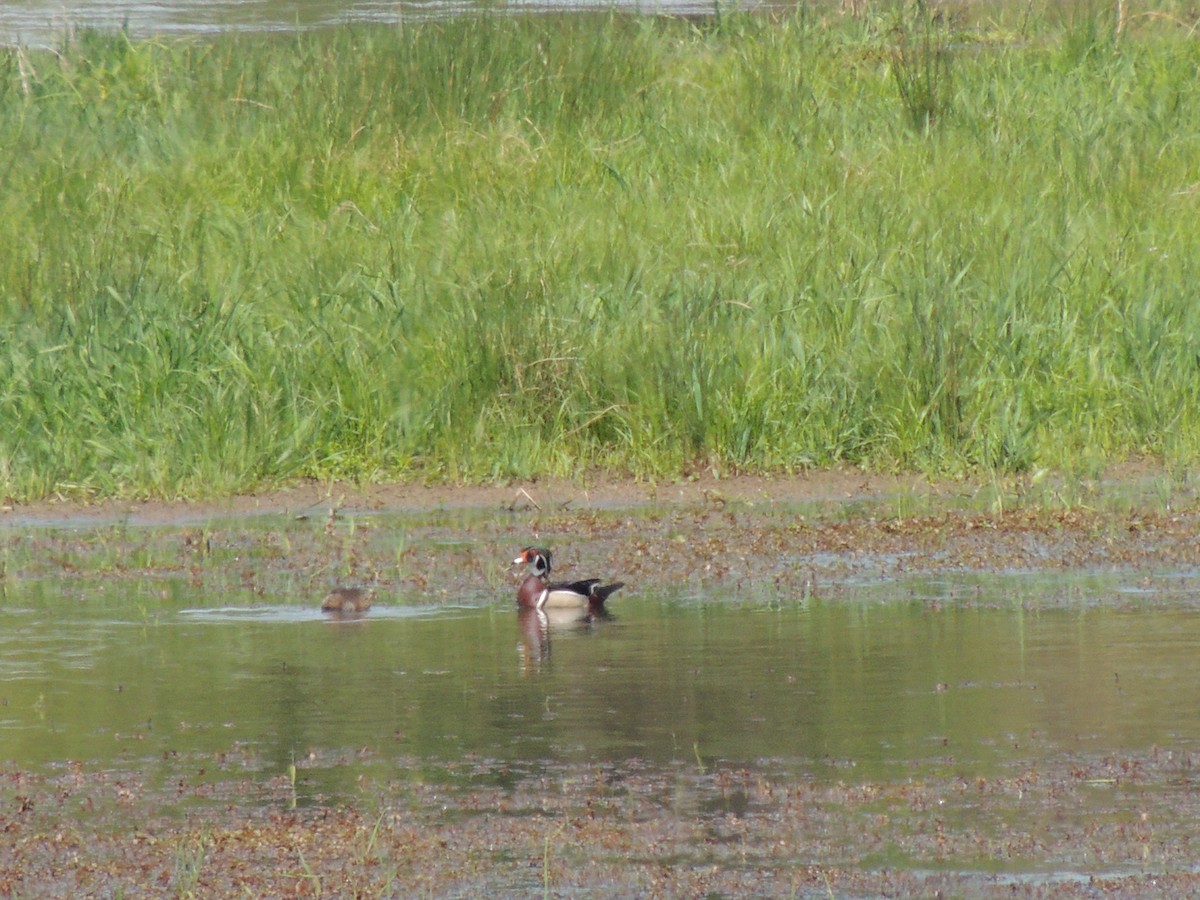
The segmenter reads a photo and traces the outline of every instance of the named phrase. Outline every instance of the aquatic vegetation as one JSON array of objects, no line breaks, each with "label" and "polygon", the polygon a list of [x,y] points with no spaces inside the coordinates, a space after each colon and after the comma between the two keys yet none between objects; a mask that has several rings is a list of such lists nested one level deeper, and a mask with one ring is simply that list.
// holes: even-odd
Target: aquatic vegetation
[{"label": "aquatic vegetation", "polygon": [[805,10],[781,22],[728,13],[708,24],[608,16],[474,18],[395,28],[350,27],[312,34],[167,42],[86,33],[55,51],[19,50],[0,55],[0,121],[7,152],[0,170],[0,494],[22,499],[56,495],[213,495],[301,478],[482,480],[601,469],[643,475],[797,469],[839,463],[946,474],[1059,467],[1083,473],[1138,454],[1186,464],[1200,451],[1200,309],[1191,301],[1199,257],[1193,136],[1200,130],[1199,50],[1186,24],[1166,16],[1134,18],[1118,37],[1101,14],[1022,16],[1015,25],[939,21],[902,39],[887,16],[851,20]]}]

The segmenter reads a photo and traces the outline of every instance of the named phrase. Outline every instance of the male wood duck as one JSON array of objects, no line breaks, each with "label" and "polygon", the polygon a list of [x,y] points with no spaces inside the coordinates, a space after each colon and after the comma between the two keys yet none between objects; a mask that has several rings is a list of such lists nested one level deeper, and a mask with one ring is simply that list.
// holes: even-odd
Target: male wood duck
[{"label": "male wood duck", "polygon": [[322,612],[341,613],[361,613],[369,610],[376,595],[375,590],[358,587],[338,587],[329,591],[322,603],[321,608]]},{"label": "male wood duck", "polygon": [[609,596],[624,585],[620,582],[604,585],[600,584],[601,579],[589,579],[572,582],[550,583],[551,555],[547,549],[526,546],[515,560],[513,564],[528,564],[530,573],[522,582],[518,590],[518,602],[523,607],[541,610],[550,609],[579,609],[598,614],[603,612],[603,605]]}]

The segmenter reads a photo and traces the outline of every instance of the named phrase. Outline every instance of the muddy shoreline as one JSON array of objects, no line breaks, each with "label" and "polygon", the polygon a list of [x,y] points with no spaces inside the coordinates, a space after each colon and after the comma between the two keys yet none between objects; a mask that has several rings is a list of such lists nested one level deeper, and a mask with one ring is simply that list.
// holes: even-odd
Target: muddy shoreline
[{"label": "muddy shoreline", "polygon": [[[814,784],[739,767],[648,769],[637,766],[565,766],[496,787],[485,783],[454,787],[403,780],[363,785],[361,803],[291,808],[287,782],[279,778],[268,790],[247,783],[254,806],[234,789],[179,819],[155,814],[156,793],[130,774],[91,772],[79,766],[53,780],[2,773],[7,806],[1,816],[0,889],[5,896],[306,897],[499,896],[852,896],[1184,896],[1198,888],[1191,828],[1200,808],[1191,761],[1164,751],[1141,757],[1113,755],[1049,766],[1033,761],[1005,776],[986,778],[953,775],[893,782]],[[102,808],[134,826],[96,825]],[[185,777],[177,791],[199,790]],[[485,760],[466,765],[486,772]]]},{"label": "muddy shoreline", "polygon": [[[1190,753],[1170,746],[1137,753],[1081,746],[1078,753],[1043,760],[1034,750],[1009,772],[973,778],[948,757],[940,771],[894,782],[862,779],[847,760],[844,781],[820,783],[777,771],[768,759],[753,765],[682,759],[674,767],[565,763],[514,772],[487,758],[441,761],[442,776],[413,778],[428,761],[395,757],[395,780],[361,780],[356,801],[296,800],[307,764],[355,766],[355,756],[297,761],[294,778],[258,772],[250,748],[231,747],[226,755],[170,761],[170,779],[150,778],[145,760],[114,769],[66,759],[52,772],[34,772],[0,759],[0,896],[450,896],[543,894],[549,896],[1095,896],[1112,892],[1176,897],[1199,889],[1192,824],[1200,814],[1200,796]],[[89,551],[91,535],[131,525],[148,527],[118,532],[133,545],[154,541],[154,568],[113,565],[111,578],[251,579],[263,595],[350,563],[400,602],[440,603],[486,584],[505,591],[504,557],[532,536],[563,546],[567,571],[595,567],[645,587],[689,581],[755,599],[840,602],[848,587],[925,572],[1116,571],[1152,582],[1164,568],[1187,574],[1200,558],[1200,509],[1188,482],[1141,467],[1095,485],[929,483],[921,479],[834,472],[784,479],[706,477],[672,485],[541,483],[480,488],[388,487],[365,491],[311,484],[275,494],[204,504],[133,503],[9,505],[0,516],[0,534],[10,551],[4,579],[40,578]],[[248,525],[268,513],[296,523],[286,552],[263,553],[254,573],[227,573],[221,555],[278,540]],[[387,516],[411,514],[400,552]]]},{"label": "muddy shoreline", "polygon": [[[514,549],[536,542],[552,544],[558,578],[602,572],[645,588],[689,583],[803,599],[817,590],[833,598],[843,584],[929,572],[1144,571],[1189,567],[1200,558],[1200,494],[1190,478],[1142,464],[1126,466],[1101,480],[1032,479],[930,482],[922,478],[833,470],[780,478],[703,476],[664,485],[611,480],[471,486],[390,485],[361,489],[348,485],[303,484],[284,491],[201,502],[125,501],[7,504],[0,513],[0,544],[21,550],[8,554],[9,577],[52,575],[65,558],[87,559],[98,543],[152,551],[153,566],[124,573],[129,577],[189,575],[222,590],[220,560],[241,565],[241,580],[265,595],[281,590],[281,579],[317,584],[338,567],[404,604],[433,604],[505,590]],[[265,519],[285,523],[287,551],[275,546],[282,538],[255,525]]]},{"label": "muddy shoreline", "polygon": [[[174,524],[205,519],[277,514],[302,514],[331,506],[366,511],[420,512],[441,509],[519,509],[549,511],[591,508],[635,508],[648,505],[681,506],[719,499],[751,503],[871,500],[902,493],[936,496],[977,494],[991,486],[985,482],[932,482],[919,476],[887,475],[835,468],[780,477],[737,475],[722,478],[706,471],[684,479],[656,482],[596,476],[575,481],[548,479],[539,481],[478,485],[404,483],[361,486],[348,483],[302,482],[281,490],[204,500],[120,499],[85,500],[65,497],[24,504],[9,500],[0,505],[0,526],[67,522],[86,524],[126,521],[132,524]],[[1123,483],[1157,474],[1155,468],[1137,465],[1114,474],[1112,479]]]}]

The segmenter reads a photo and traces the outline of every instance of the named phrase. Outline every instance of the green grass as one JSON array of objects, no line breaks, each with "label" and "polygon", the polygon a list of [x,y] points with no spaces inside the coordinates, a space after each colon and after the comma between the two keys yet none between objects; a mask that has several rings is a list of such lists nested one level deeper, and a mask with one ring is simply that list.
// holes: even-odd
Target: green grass
[{"label": "green grass", "polygon": [[195,496],[270,486],[298,478],[487,479],[604,469],[659,478],[697,466],[770,471],[840,463],[940,473],[1091,467],[1142,454],[1185,465],[1200,456],[1200,175],[1200,42],[1178,14],[1135,17],[1117,37],[1103,5],[1049,20],[1014,11],[1012,23],[953,22],[918,8],[851,20],[809,12],[776,24],[736,14],[703,25],[616,17],[475,18],[395,29],[356,27],[299,35],[153,43],[88,33],[54,51],[5,51],[0,66],[0,492],[20,499],[60,494]]}]

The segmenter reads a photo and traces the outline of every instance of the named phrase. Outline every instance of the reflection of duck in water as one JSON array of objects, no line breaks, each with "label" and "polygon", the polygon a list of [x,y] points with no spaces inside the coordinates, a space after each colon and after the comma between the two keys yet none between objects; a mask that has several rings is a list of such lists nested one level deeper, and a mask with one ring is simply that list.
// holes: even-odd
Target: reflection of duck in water
[{"label": "reflection of duck in water", "polygon": [[357,587],[338,587],[329,591],[322,603],[321,608],[323,612],[342,614],[364,613],[369,610],[376,596],[376,590]]},{"label": "reflection of duck in water", "polygon": [[518,647],[524,672],[537,667],[550,658],[552,634],[558,635],[587,630],[598,620],[610,618],[609,614],[603,610],[591,612],[586,609],[554,608],[539,609],[522,606],[517,613],[521,634],[521,643]]},{"label": "reflection of duck in water", "polygon": [[518,602],[521,607],[545,612],[551,610],[571,610],[593,615],[603,615],[605,600],[623,585],[620,581],[605,586],[600,584],[601,579],[589,579],[572,582],[552,583],[548,581],[551,569],[551,552],[541,548],[525,547],[513,564],[528,564],[530,573],[521,583],[518,590]]}]

